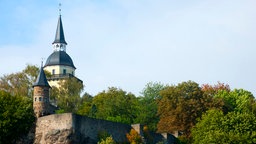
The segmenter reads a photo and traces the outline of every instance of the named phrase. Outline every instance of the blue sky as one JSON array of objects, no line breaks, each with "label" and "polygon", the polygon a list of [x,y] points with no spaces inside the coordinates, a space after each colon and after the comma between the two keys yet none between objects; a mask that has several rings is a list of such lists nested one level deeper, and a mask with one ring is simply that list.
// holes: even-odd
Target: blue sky
[{"label": "blue sky", "polygon": [[67,52],[72,58],[77,69],[76,76],[83,80],[85,85],[85,91],[94,95],[112,86],[121,88],[126,91],[139,95],[147,82],[161,82],[165,84],[177,84],[181,82],[191,80],[201,84],[215,84],[219,81],[228,84],[233,88],[242,88],[251,91],[255,96],[256,72],[256,1],[252,0],[182,0],[178,1],[170,0],[67,0],[22,0],[18,1],[0,0],[0,39],[1,63],[0,76],[11,73],[21,71],[28,64],[39,65],[42,58],[46,59],[53,52],[52,43],[54,39],[58,17],[58,3],[62,2],[62,18],[67,46]]}]

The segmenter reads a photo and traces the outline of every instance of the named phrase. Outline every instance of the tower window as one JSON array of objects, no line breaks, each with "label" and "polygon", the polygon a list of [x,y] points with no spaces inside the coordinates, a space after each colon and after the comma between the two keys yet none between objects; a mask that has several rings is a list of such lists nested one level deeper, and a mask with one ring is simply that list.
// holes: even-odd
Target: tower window
[{"label": "tower window", "polygon": [[39,101],[42,101],[42,97],[39,97]]},{"label": "tower window", "polygon": [[34,101],[37,101],[37,99],[36,97]]},{"label": "tower window", "polygon": [[63,69],[63,73],[65,76],[66,72],[66,69]]},{"label": "tower window", "polygon": [[52,70],[52,75],[56,74],[55,73],[55,69]]}]

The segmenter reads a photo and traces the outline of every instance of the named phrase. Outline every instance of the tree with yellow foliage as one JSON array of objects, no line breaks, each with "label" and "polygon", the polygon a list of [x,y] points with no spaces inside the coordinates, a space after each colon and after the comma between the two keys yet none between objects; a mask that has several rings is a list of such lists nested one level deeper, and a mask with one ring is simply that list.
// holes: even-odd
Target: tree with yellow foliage
[{"label": "tree with yellow foliage", "polygon": [[131,144],[142,144],[142,138],[141,137],[136,130],[132,129],[131,129],[130,133],[126,134],[126,136],[127,138],[130,143]]}]

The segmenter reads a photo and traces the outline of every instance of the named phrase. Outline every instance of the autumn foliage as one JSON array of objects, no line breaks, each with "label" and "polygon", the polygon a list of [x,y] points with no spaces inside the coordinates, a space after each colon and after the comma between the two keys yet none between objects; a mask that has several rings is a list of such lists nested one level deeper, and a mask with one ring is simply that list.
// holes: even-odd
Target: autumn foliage
[{"label": "autumn foliage", "polygon": [[132,129],[131,129],[130,133],[126,134],[127,140],[128,138],[129,143],[134,144],[141,144],[142,142],[142,138],[141,137],[136,130]]},{"label": "autumn foliage", "polygon": [[[190,137],[190,130],[196,123],[198,118],[200,118],[204,112],[213,107],[221,108],[223,104],[219,101],[215,100],[210,94],[211,93],[215,93],[219,87],[213,87],[209,85],[205,85],[202,89],[196,82],[191,81],[181,83],[176,86],[170,86],[159,93],[163,97],[158,103],[158,114],[160,118],[158,125],[158,132],[162,132],[173,133],[174,131],[178,131],[182,132],[185,137]],[[205,94],[204,91],[207,91],[209,94]]]}]

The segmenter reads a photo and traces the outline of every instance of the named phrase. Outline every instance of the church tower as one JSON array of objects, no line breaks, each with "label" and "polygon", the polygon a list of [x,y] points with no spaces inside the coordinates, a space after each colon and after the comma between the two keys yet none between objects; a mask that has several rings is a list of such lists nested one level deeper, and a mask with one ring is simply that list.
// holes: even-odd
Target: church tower
[{"label": "church tower", "polygon": [[39,74],[36,81],[33,85],[34,90],[33,97],[33,106],[34,112],[37,118],[42,116],[50,114],[50,110],[49,93],[49,89],[51,88],[47,81],[43,68],[41,66]]},{"label": "church tower", "polygon": [[[65,40],[64,32],[62,22],[61,15],[59,15],[59,17],[56,31],[55,38],[55,39],[52,44],[53,46],[53,52],[48,58],[44,66],[44,70],[45,70],[51,73],[51,77],[47,79],[50,85],[50,86],[54,86],[59,87],[59,81],[64,80],[67,78],[73,77],[77,78],[75,76],[75,72],[76,68],[71,58],[66,52],[66,48],[67,44]],[[78,78],[76,79],[82,83],[82,81]]]}]

